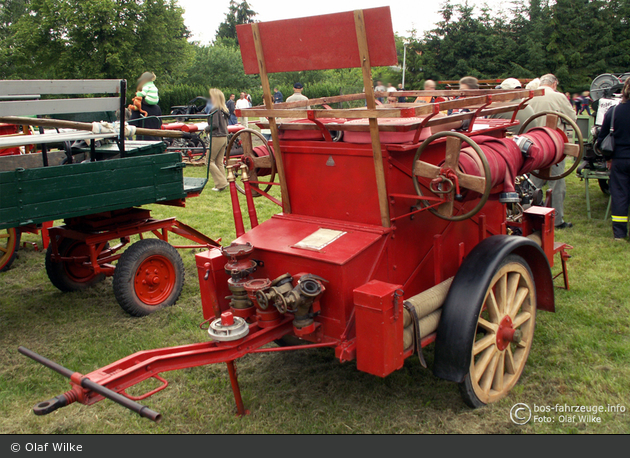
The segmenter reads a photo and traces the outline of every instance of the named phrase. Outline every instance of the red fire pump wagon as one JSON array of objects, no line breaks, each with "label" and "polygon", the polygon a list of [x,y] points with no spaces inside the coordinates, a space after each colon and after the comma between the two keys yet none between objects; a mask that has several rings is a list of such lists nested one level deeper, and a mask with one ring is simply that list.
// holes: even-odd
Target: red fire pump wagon
[{"label": "red fire pump wagon", "polygon": [[[566,245],[554,242],[553,208],[525,206],[530,200],[525,174],[549,177],[549,168],[569,155],[578,159],[565,176],[579,164],[582,142],[571,144],[559,126],[561,120],[580,130],[562,115],[543,113],[527,121],[518,136],[508,139],[505,128],[516,125],[516,112],[542,91],[502,91],[492,90],[400,92],[397,96],[458,96],[455,100],[432,104],[394,103],[376,107],[375,98],[387,95],[374,92],[370,68],[398,63],[388,7],[306,18],[237,26],[245,72],[261,74],[265,105],[241,111],[241,116],[266,117],[272,134],[273,157],[252,153],[228,168],[238,238],[232,244],[196,255],[206,334],[201,343],[139,352],[85,375],[64,368],[22,347],[19,351],[71,379],[72,390],[35,406],[35,414],[45,414],[76,401],[89,405],[107,397],[155,421],[161,415],[137,402],[168,386],[160,374],[168,371],[216,363],[227,363],[239,415],[245,412],[233,363],[244,354],[330,347],[341,362],[356,360],[357,369],[383,378],[402,367],[406,359],[415,355],[424,365],[423,348],[434,342],[434,375],[459,384],[465,402],[475,408],[506,396],[521,376],[533,342],[537,309],[554,312],[554,285],[550,266],[558,253],[566,276]],[[268,76],[272,72],[361,67],[366,93],[273,105]],[[282,212],[259,224],[252,194],[268,195],[269,186],[280,186]],[[252,229],[245,232],[236,192],[235,172],[239,170]],[[125,390],[151,377],[162,384],[139,398],[128,395]],[[276,171],[280,182],[247,179],[250,171],[261,177],[264,169]],[[358,100],[356,109],[318,109],[314,107]],[[511,119],[487,119],[491,114],[513,112]],[[468,110],[447,117],[440,112],[456,108]],[[334,54],[322,43],[336,43]]]}]

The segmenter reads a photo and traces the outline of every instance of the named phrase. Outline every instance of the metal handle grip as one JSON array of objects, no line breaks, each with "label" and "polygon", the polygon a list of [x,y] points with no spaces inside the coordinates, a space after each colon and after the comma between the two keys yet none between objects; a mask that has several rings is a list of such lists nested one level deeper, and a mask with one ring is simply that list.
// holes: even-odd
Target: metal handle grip
[{"label": "metal handle grip", "polygon": [[[123,406],[137,413],[142,417],[158,422],[161,420],[161,414],[95,382],[82,375],[80,383],[82,387],[94,392]],[[69,379],[76,373],[24,347],[20,346],[18,352],[49,368]],[[44,415],[68,404],[68,400],[63,394],[50,400],[39,403],[34,409],[35,414],[40,415]]]}]

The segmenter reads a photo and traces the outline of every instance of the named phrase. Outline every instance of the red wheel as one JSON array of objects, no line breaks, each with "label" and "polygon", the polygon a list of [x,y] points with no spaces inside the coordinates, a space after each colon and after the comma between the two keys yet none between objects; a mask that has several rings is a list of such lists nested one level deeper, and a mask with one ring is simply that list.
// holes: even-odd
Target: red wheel
[{"label": "red wheel", "polygon": [[180,296],[184,280],[184,267],[180,255],[170,244],[158,239],[145,239],[135,243],[124,252],[119,260],[114,274],[113,285],[114,293],[121,307],[129,314],[135,316],[144,316],[163,308],[174,304]]},{"label": "red wheel", "polygon": [[46,255],[45,264],[48,276],[52,284],[60,290],[64,292],[72,292],[86,289],[105,279],[105,274],[95,274],[91,266],[87,262],[90,253],[89,248],[84,242],[67,238],[62,240],[58,247],[60,257],[68,258],[70,257],[78,259],[75,261],[69,261],[57,262],[52,260],[53,248],[52,244],[49,245]]},{"label": "red wheel", "polygon": [[144,260],[137,269],[134,281],[135,294],[146,304],[155,306],[160,304],[171,294],[176,282],[176,275],[174,267],[169,259],[160,255],[155,255]]},{"label": "red wheel", "polygon": [[3,272],[9,269],[16,257],[19,246],[21,233],[19,229],[15,228],[10,228],[0,232],[0,272]]}]

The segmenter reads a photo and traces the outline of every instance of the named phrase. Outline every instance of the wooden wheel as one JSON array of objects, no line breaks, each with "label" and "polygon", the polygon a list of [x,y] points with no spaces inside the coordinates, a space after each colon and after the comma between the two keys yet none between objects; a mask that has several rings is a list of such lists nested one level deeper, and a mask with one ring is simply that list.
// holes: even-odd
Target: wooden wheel
[{"label": "wooden wheel", "polygon": [[[443,219],[451,221],[460,221],[470,218],[481,210],[489,198],[491,189],[491,182],[490,169],[486,158],[483,152],[476,143],[467,136],[456,132],[439,132],[426,139],[419,147],[414,158],[414,186],[418,195],[423,196],[417,176],[431,180],[430,188],[434,195],[445,195],[447,200],[436,208],[428,209],[434,214]],[[475,176],[466,174],[460,171],[459,160],[462,142],[466,143],[471,146],[479,157],[483,166],[483,176]],[[446,136],[445,159],[444,165],[440,167],[420,160],[423,151],[434,141]],[[481,194],[480,200],[474,208],[465,214],[454,215],[454,202],[462,199],[461,190],[458,194],[458,189],[466,189]],[[421,200],[425,207],[430,205],[430,201]]]},{"label": "wooden wheel", "polygon": [[21,233],[19,229],[15,228],[8,228],[0,232],[0,272],[3,272],[9,269],[16,257],[19,246]]},{"label": "wooden wheel", "polygon": [[[246,128],[237,132],[231,137],[226,150],[225,156],[228,162],[231,156],[231,151],[235,142],[241,134],[246,133],[252,134],[258,137],[266,148],[269,154],[268,156],[257,157],[252,154],[254,152],[244,149],[243,160],[249,169],[248,176],[250,181],[257,181],[259,173],[262,169],[270,169],[270,175],[269,182],[273,182],[277,173],[274,154],[268,142],[262,134],[255,130]],[[257,185],[251,184],[254,197],[261,196],[256,192],[258,189]],[[270,191],[272,185],[266,185],[259,189],[266,193]],[[236,188],[240,193],[245,194],[244,188],[236,182]]]},{"label": "wooden wheel", "polygon": [[529,266],[520,256],[510,255],[503,262],[493,277],[485,297],[483,306],[478,319],[469,372],[459,387],[465,402],[472,407],[478,407],[498,400],[507,395],[517,382],[525,366],[533,340],[536,312],[536,299],[535,286]]},{"label": "wooden wheel", "polygon": [[531,122],[540,117],[545,116],[545,126],[549,128],[561,131],[564,136],[564,130],[557,128],[559,117],[569,124],[578,137],[578,144],[566,142],[564,148],[564,155],[574,157],[575,161],[571,167],[561,175],[555,176],[550,176],[550,168],[542,170],[531,172],[532,175],[540,179],[554,181],[564,178],[572,173],[579,165],[583,157],[584,149],[583,137],[580,129],[572,119],[563,113],[544,111],[536,114],[527,119],[520,129],[518,135],[523,134]]}]

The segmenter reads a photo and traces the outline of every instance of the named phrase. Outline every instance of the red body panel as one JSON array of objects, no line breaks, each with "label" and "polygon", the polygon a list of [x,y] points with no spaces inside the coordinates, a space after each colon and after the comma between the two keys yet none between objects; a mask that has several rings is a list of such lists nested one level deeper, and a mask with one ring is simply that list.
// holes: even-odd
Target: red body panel
[{"label": "red body panel", "polygon": [[[352,68],[361,66],[353,12],[346,12],[297,19],[263,22],[258,24],[268,73],[331,69]],[[397,65],[398,62],[389,6],[363,10],[371,64],[373,66]],[[259,73],[258,61],[256,55],[251,24],[237,25],[238,38],[246,75]],[[277,46],[279,42],[287,45]]]}]

